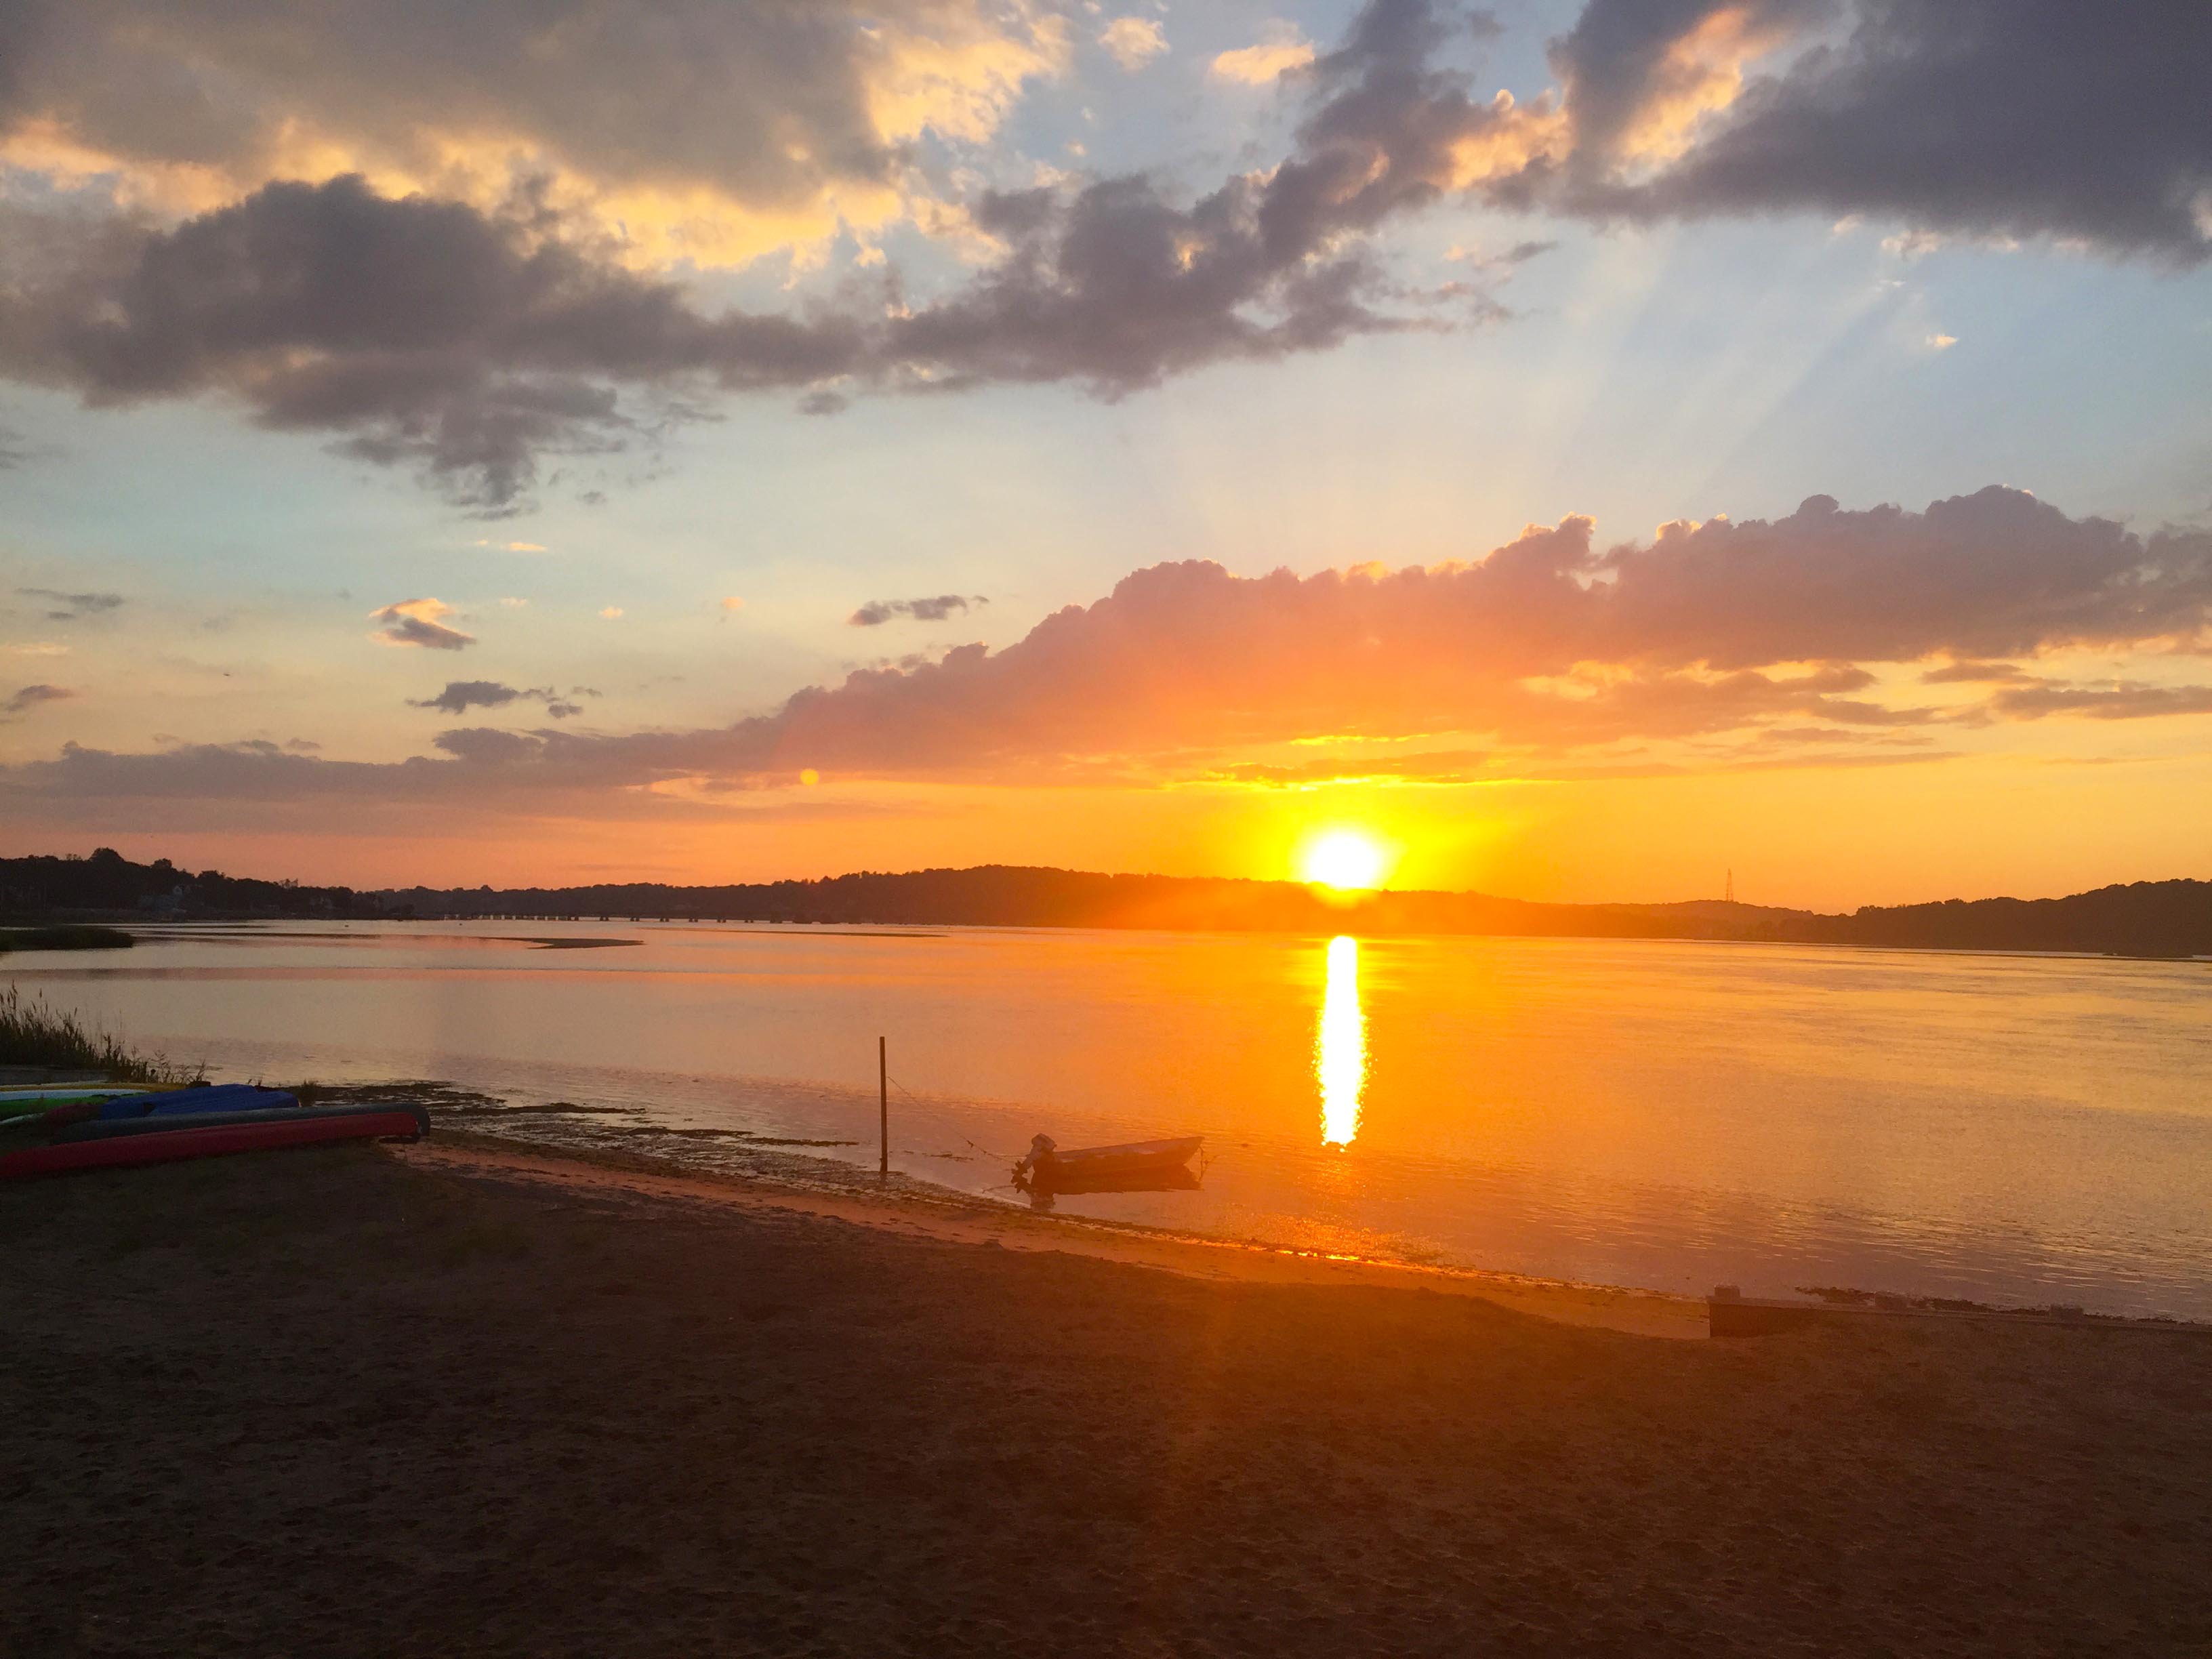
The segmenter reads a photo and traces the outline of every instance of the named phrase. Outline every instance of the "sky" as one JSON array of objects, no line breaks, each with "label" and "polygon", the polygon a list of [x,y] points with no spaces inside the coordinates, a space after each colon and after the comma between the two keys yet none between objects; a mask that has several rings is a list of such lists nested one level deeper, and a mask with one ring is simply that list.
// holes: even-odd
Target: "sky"
[{"label": "sky", "polygon": [[1647,0],[1092,4],[1033,0],[386,0],[280,6],[184,0],[0,1],[0,854],[91,850],[352,885],[747,880],[995,862],[1280,878],[1316,836],[1348,827],[1383,846],[1392,883],[1574,901],[1717,897],[1832,908],[2212,873],[2212,16],[2197,0]]}]

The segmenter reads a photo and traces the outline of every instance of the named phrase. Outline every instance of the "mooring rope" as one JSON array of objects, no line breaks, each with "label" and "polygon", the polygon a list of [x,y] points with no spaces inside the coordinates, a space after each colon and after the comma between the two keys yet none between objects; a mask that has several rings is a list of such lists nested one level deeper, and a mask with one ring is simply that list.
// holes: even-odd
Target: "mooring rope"
[{"label": "mooring rope", "polygon": [[[953,1133],[975,1152],[988,1157],[1003,1160],[1010,1164],[1018,1163],[1020,1155],[1001,1152],[982,1146],[956,1128]],[[885,1073],[886,1079],[916,1105],[927,1108],[927,1104],[899,1079]]]}]

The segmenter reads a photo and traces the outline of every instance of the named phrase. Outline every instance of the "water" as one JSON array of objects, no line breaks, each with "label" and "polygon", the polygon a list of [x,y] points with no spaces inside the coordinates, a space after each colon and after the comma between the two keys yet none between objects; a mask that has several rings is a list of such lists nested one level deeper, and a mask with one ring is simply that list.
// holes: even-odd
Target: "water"
[{"label": "water", "polygon": [[[1754,1295],[1814,1285],[2212,1318],[2212,967],[2204,964],[1621,941],[1457,939],[1365,940],[983,929],[868,933],[709,925],[471,923],[179,929],[120,956],[11,956],[3,974],[179,1060],[273,1080],[443,1078],[527,1104],[558,1100],[639,1109],[586,1123],[749,1130],[872,1168],[876,1155],[876,1036],[890,1039],[895,1169],[1008,1200],[1006,1161],[1042,1128],[1067,1146],[1204,1132],[1210,1158],[1202,1191],[1061,1198],[1061,1211],[1310,1248],[1680,1291],[1735,1282]],[[529,938],[637,939],[616,948],[538,949]],[[665,1140],[702,1159],[732,1141]]]}]

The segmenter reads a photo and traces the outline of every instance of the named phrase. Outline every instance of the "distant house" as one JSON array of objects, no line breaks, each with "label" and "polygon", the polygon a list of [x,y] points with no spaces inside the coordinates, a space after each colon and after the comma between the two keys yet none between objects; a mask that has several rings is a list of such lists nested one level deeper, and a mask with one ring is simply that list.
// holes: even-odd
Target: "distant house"
[{"label": "distant house", "polygon": [[137,901],[137,908],[142,911],[158,915],[175,915],[182,914],[186,908],[186,894],[185,886],[180,883],[164,893],[155,893],[141,896]]}]

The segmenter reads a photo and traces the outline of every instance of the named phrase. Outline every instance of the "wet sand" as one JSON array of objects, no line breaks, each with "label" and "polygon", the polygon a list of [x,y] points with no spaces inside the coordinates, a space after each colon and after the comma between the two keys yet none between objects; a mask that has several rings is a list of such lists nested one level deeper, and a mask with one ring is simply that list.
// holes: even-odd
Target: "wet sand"
[{"label": "wet sand", "polygon": [[450,1139],[407,1152],[337,1148],[0,1188],[0,1652],[440,1654],[2182,1654],[2212,1649],[2212,1342],[2144,1333],[1990,1325],[1825,1327],[1738,1343],[1684,1340],[1686,1304],[1469,1275],[1427,1275],[1066,1226],[1029,1215],[617,1170]]}]

